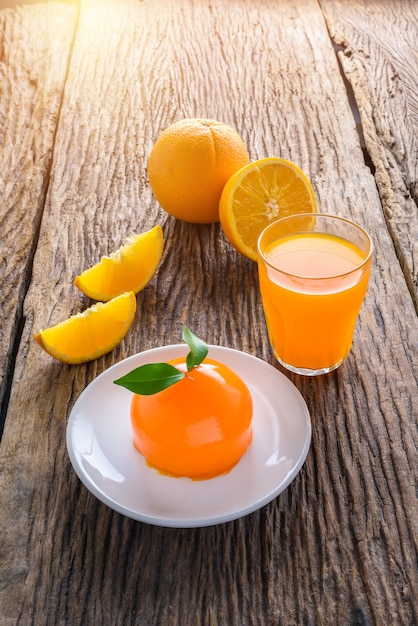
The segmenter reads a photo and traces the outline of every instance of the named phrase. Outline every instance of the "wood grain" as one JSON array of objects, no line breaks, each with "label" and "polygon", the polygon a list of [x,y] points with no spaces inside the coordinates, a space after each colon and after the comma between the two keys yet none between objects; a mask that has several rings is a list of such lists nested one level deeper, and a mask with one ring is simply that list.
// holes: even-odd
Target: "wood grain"
[{"label": "wood grain", "polygon": [[22,306],[30,277],[33,255],[36,247],[47,187],[56,127],[76,23],[77,9],[73,6],[50,3],[0,11],[0,240],[0,318],[0,409],[3,403],[8,382],[7,373],[12,371],[22,314]]},{"label": "wood grain", "polygon": [[[0,604],[5,624],[131,624],[162,625],[388,624],[409,626],[418,621],[416,560],[417,550],[416,449],[418,325],[413,300],[394,249],[374,177],[366,166],[344,85],[322,12],[316,0],[276,2],[272,0],[175,0],[153,1],[118,0],[82,0],[53,147],[53,159],[28,290],[24,302],[24,324],[1,448],[0,507],[2,538],[0,553]],[[333,374],[315,379],[290,376],[307,401],[313,424],[312,446],[304,467],[290,487],[266,507],[242,519],[213,527],[186,530],[154,527],[129,520],[105,507],[81,485],[70,465],[65,446],[66,422],[73,404],[86,385],[108,366],[140,350],[179,341],[184,322],[208,341],[247,351],[273,364],[258,290],[256,266],[230,248],[218,224],[202,227],[178,222],[164,214],[153,197],[146,176],[147,157],[157,136],[171,121],[188,116],[214,117],[234,126],[246,141],[252,158],[274,155],[292,159],[310,176],[322,210],[353,218],[369,230],[376,248],[373,272],[349,359]],[[163,227],[166,243],[162,263],[152,283],[138,297],[138,315],[128,336],[113,353],[85,366],[73,367],[53,362],[32,340],[33,333],[91,304],[71,283],[76,273],[119,245],[131,231],[144,231],[158,222]],[[23,36],[14,35],[14,45],[28,49]],[[366,9],[357,0],[359,24]]]},{"label": "wood grain", "polygon": [[319,0],[325,13],[331,37],[342,49],[339,56],[344,72],[352,87],[359,110],[367,149],[375,169],[375,176],[388,228],[393,240],[396,252],[418,312],[418,179],[416,166],[418,155],[418,95],[414,84],[418,69],[418,4],[412,0],[407,0],[401,3],[385,0],[359,1],[346,6],[332,0]]}]

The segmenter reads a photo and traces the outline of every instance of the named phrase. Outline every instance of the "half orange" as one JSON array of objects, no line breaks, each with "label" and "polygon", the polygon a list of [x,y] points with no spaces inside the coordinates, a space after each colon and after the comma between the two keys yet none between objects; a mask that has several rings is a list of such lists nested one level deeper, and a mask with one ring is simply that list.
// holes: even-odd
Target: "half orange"
[{"label": "half orange", "polygon": [[257,261],[257,243],[259,235],[268,224],[280,218],[297,213],[312,213],[317,212],[317,205],[314,191],[308,178],[302,170],[292,162],[276,157],[268,157],[250,163],[233,174],[224,187],[220,200],[219,213],[222,228],[228,240],[237,250],[252,260]]}]

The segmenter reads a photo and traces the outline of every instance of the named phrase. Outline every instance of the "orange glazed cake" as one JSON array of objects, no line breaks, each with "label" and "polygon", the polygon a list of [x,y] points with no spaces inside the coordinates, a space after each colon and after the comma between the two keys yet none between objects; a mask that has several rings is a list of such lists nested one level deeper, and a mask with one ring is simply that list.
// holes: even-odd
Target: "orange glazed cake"
[{"label": "orange glazed cake", "polygon": [[188,477],[195,480],[204,480],[229,472],[238,462],[252,441],[253,402],[249,389],[241,378],[228,367],[210,358],[188,371],[184,357],[168,362],[186,375],[179,382],[155,394],[147,395],[134,394],[131,403],[131,418],[134,446],[145,458],[148,464],[162,473],[178,477]]}]

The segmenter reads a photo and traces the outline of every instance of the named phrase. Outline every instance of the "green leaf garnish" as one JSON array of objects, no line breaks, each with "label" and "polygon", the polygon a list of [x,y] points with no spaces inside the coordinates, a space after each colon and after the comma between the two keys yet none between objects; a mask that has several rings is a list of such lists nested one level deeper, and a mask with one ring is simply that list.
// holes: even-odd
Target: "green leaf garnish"
[{"label": "green leaf garnish", "polygon": [[188,371],[200,365],[206,357],[208,353],[208,347],[206,343],[198,337],[191,332],[189,328],[186,325],[183,330],[182,336],[184,341],[189,346],[190,350],[186,358],[186,363]]},{"label": "green leaf garnish", "polygon": [[[169,387],[184,378],[187,375],[169,363],[151,363],[139,367],[118,379],[112,382],[125,388],[134,393],[141,395],[152,395],[161,391]],[[207,356],[208,352],[208,347],[206,343],[194,334],[185,326],[183,330],[183,339],[190,349],[186,357],[187,371],[199,366]]]},{"label": "green leaf garnish", "polygon": [[119,379],[115,380],[114,383],[122,386],[135,393],[142,395],[151,395],[163,390],[184,378],[185,374],[173,366],[167,363],[156,363],[154,364],[148,364],[138,367]]}]

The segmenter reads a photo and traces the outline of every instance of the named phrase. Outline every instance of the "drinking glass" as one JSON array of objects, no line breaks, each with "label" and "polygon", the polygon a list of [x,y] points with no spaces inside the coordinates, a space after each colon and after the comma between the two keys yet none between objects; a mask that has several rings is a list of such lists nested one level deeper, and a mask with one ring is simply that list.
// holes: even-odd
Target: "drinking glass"
[{"label": "drinking glass", "polygon": [[325,214],[309,214],[305,213],[282,218],[265,227],[258,240],[258,264],[260,288],[270,342],[276,358],[288,370],[300,374],[313,376],[327,373],[336,369],[349,354],[358,315],[367,289],[373,254],[373,246],[369,236],[364,229],[347,219]]}]

